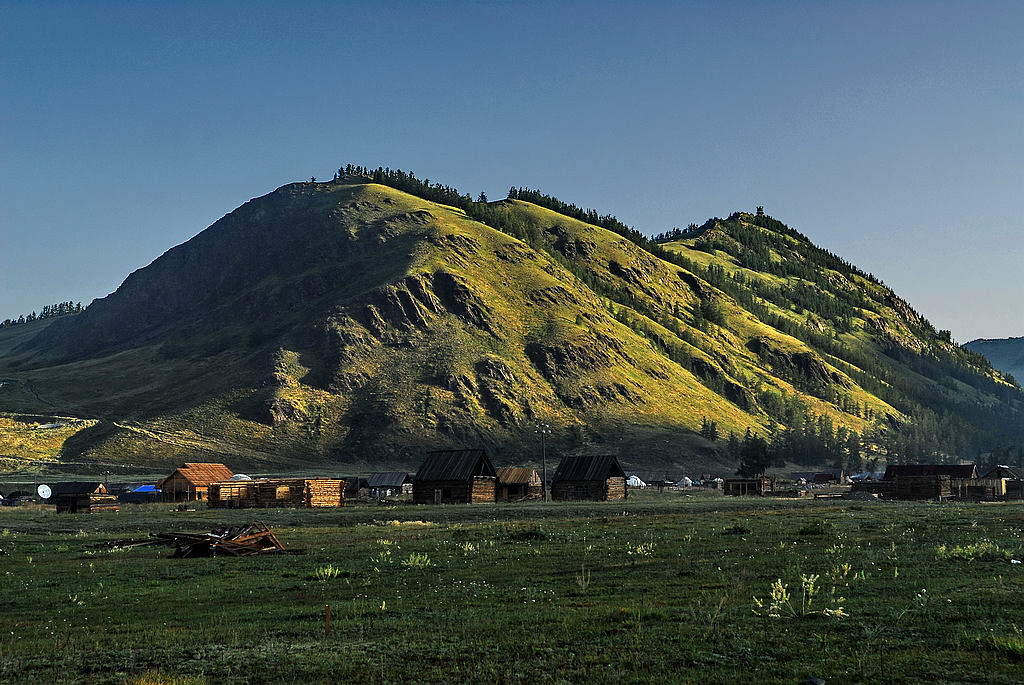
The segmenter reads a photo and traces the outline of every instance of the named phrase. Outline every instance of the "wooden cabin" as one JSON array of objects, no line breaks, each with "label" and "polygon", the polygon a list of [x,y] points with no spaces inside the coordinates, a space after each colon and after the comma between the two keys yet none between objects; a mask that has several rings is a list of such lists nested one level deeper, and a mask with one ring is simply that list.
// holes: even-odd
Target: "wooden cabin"
[{"label": "wooden cabin", "polygon": [[983,477],[986,478],[998,478],[1003,479],[1004,483],[1006,499],[1024,499],[1024,469],[1006,465],[997,465],[987,472]]},{"label": "wooden cabin", "polygon": [[542,480],[536,469],[525,467],[506,467],[497,469],[498,479],[498,499],[504,501],[517,501],[541,499],[543,495]]},{"label": "wooden cabin", "polygon": [[887,467],[882,480],[895,483],[891,497],[898,499],[938,499],[952,497],[958,494],[959,487],[954,489],[953,481],[973,480],[978,478],[977,466],[973,464],[959,465],[943,465],[915,464],[913,465],[891,465]]},{"label": "wooden cabin", "polygon": [[208,507],[213,508],[313,508],[346,506],[345,481],[334,479],[276,478],[278,479],[234,480],[211,483],[209,487]]},{"label": "wooden cabin", "polygon": [[725,495],[741,496],[748,495],[764,496],[769,493],[775,491],[776,479],[773,475],[772,477],[763,476],[759,478],[729,479],[724,480],[723,490]]},{"label": "wooden cabin", "polygon": [[407,472],[381,472],[372,474],[366,479],[371,496],[378,498],[394,497],[406,494],[412,494],[412,479]]},{"label": "wooden cabin", "polygon": [[176,469],[167,477],[157,483],[157,487],[161,492],[161,500],[165,502],[184,502],[205,500],[210,483],[227,481],[235,474],[222,463],[186,463]]},{"label": "wooden cabin", "polygon": [[903,465],[888,465],[882,480],[895,480],[900,477],[909,477],[943,475],[953,478],[978,478],[978,472],[975,464],[907,464]]},{"label": "wooden cabin", "polygon": [[57,513],[88,513],[106,511],[119,511],[119,505],[116,496],[109,493],[105,485],[99,482],[62,482],[49,485],[51,493],[47,501],[56,505]]},{"label": "wooden cabin", "polygon": [[592,500],[598,501],[626,499],[628,495],[626,487],[626,475],[617,458],[611,455],[602,456],[567,456],[562,458],[552,479],[551,496],[554,500],[569,501]]},{"label": "wooden cabin", "polygon": [[496,501],[497,487],[497,473],[484,450],[480,449],[431,451],[413,478],[413,502],[417,504],[476,503],[492,503]]}]

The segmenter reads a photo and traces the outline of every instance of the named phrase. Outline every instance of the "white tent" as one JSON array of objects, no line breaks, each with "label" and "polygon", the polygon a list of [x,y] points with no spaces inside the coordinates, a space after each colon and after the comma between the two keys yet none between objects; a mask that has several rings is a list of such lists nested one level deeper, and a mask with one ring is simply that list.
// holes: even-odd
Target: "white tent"
[{"label": "white tent", "polygon": [[685,476],[675,484],[678,487],[693,487],[693,481],[688,477]]},{"label": "white tent", "polygon": [[631,475],[627,481],[627,485],[631,487],[641,488],[646,486],[647,484],[643,481],[636,475]]}]

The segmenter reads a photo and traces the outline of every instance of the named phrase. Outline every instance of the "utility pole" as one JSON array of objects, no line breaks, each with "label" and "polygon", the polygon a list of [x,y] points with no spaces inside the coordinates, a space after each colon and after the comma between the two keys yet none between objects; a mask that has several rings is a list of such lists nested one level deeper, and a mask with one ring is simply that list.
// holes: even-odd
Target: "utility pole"
[{"label": "utility pole", "polygon": [[535,425],[535,432],[540,435],[542,446],[542,484],[543,502],[549,501],[548,496],[546,457],[546,436],[551,434],[551,429],[550,424],[543,422],[537,422]]}]

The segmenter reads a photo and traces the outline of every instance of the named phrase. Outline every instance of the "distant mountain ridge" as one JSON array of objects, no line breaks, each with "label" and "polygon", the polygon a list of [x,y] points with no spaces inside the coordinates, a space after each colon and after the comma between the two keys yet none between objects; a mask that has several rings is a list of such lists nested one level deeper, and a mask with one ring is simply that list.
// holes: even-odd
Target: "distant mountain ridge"
[{"label": "distant mountain ridge", "polygon": [[984,356],[991,362],[993,366],[1002,372],[1011,375],[1020,382],[1024,381],[1024,336],[1001,339],[977,339],[965,344],[964,347]]},{"label": "distant mountain ridge", "polygon": [[481,445],[525,462],[535,458],[537,422],[552,424],[552,446],[558,450],[615,452],[629,465],[732,464],[744,434],[760,434],[789,459],[857,465],[863,457],[948,459],[1019,439],[1005,427],[1022,423],[1024,396],[983,358],[951,342],[883,284],[770,217],[739,212],[706,222],[701,231],[651,240],[618,221],[532,190],[513,187],[507,199],[490,203],[398,171],[346,167],[334,181],[289,184],[242,206],[130,276],[115,292],[74,315],[0,331],[0,412],[68,414],[97,420],[65,443],[61,459],[114,463],[171,463],[204,455],[251,468],[330,465],[402,468],[416,463],[423,449]]}]

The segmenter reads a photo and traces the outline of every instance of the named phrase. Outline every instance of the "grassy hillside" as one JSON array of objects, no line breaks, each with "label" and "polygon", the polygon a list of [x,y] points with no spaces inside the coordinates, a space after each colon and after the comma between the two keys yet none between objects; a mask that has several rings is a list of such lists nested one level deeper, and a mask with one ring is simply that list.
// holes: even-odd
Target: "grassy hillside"
[{"label": "grassy hillside", "polygon": [[[57,458],[103,464],[164,464],[203,458],[225,459],[241,468],[295,468],[312,465],[353,468],[412,467],[426,448],[482,445],[500,454],[502,462],[537,462],[536,422],[551,423],[555,451],[617,452],[628,466],[734,470],[740,445],[727,446],[726,435],[762,434],[790,450],[789,460],[859,466],[861,457],[879,453],[899,460],[924,452],[947,458],[991,438],[989,424],[1017,415],[1022,396],[981,358],[957,347],[881,284],[769,218],[738,214],[658,245],[605,218],[571,211],[544,196],[477,204],[449,189],[378,171],[373,177],[350,175],[333,182],[292,184],[246,204],[128,278],[117,291],[76,315],[0,331],[0,410],[19,414],[58,413],[91,421],[60,445]],[[22,449],[0,436],[0,455]]]}]

